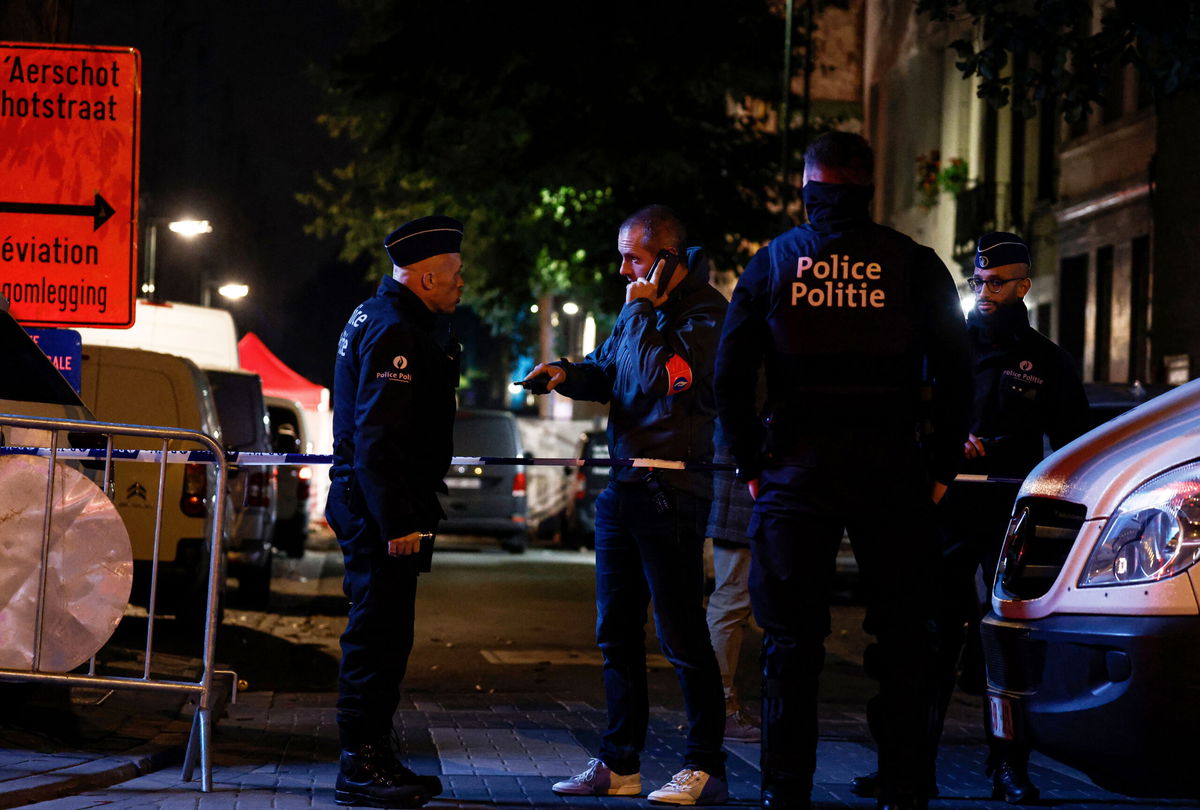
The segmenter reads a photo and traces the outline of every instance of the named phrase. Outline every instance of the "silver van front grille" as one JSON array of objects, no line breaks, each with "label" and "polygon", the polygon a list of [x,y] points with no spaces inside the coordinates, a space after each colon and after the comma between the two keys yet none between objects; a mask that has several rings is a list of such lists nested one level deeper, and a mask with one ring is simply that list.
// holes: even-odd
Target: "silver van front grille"
[{"label": "silver van front grille", "polygon": [[1080,504],[1042,497],[1027,497],[1019,500],[1016,504],[1002,550],[997,588],[1005,598],[1034,599],[1046,594],[1057,577],[1072,547],[1086,517],[1086,507]]}]

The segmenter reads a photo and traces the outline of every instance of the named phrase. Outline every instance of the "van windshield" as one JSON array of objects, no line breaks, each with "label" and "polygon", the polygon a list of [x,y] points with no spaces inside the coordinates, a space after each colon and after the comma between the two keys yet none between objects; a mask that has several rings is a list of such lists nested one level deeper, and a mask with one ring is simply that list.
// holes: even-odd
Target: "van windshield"
[{"label": "van windshield", "polygon": [[453,436],[454,452],[456,456],[469,456],[516,457],[521,455],[517,444],[514,420],[508,417],[476,414],[460,411],[455,420]]},{"label": "van windshield", "polygon": [[269,451],[266,439],[265,408],[262,396],[261,381],[257,375],[213,370],[206,370],[212,388],[223,438],[227,447],[234,450],[246,450]]}]

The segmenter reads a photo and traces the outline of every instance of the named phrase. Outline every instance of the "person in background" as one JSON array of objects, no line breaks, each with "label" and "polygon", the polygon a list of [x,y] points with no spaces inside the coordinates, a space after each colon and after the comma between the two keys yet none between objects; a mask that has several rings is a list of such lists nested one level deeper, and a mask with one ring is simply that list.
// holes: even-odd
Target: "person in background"
[{"label": "person in background", "polygon": [[[1024,299],[1031,288],[1031,256],[1026,242],[1013,232],[991,232],[978,239],[973,275],[967,282],[976,297],[967,319],[975,386],[969,436],[963,447],[963,472],[1001,480],[955,482],[941,505],[944,528],[938,623],[940,637],[935,709],[930,718],[931,743],[937,746],[958,675],[960,653],[975,651],[974,655],[963,655],[963,686],[979,695],[985,691],[978,629],[994,584],[998,560],[1020,483],[1043,457],[1046,441],[1055,450],[1079,436],[1086,428],[1088,403],[1079,374],[1065,351],[1030,326]],[[1040,792],[1028,776],[1029,745],[1018,736],[1006,740],[994,734],[986,704],[984,721],[989,749],[987,772],[993,782],[993,797],[1014,804],[1036,803]],[[875,773],[852,780],[852,790],[859,795],[870,795],[877,790]],[[977,576],[986,585],[983,594],[976,593]]]}]

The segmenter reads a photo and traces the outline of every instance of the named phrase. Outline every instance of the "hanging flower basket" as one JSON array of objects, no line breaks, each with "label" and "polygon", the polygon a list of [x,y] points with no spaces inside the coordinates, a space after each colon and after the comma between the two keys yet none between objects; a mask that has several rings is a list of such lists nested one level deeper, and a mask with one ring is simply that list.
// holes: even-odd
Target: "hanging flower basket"
[{"label": "hanging flower basket", "polygon": [[939,188],[939,173],[941,169],[940,150],[933,150],[927,155],[922,155],[916,158],[916,185],[917,201],[919,205],[926,209],[930,209],[938,204]]}]

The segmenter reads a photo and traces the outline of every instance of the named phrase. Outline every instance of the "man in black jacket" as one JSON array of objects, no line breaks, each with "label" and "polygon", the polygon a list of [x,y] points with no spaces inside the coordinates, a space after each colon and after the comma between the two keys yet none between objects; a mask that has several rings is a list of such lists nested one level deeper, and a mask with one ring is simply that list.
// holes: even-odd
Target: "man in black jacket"
[{"label": "man in black jacket", "polygon": [[437,777],[417,775],[399,763],[391,744],[392,722],[413,641],[417,573],[429,570],[434,530],[443,515],[437,497],[451,459],[459,347],[455,341],[434,338],[436,315],[453,313],[462,295],[461,222],[446,216],[431,216],[409,222],[386,237],[385,247],[394,265],[392,276],[382,280],[375,296],[355,309],[340,336],[335,364],[333,429],[334,453],[326,515],[339,540],[345,559],[344,591],[351,604],[347,628],[342,635],[337,718],[342,752],[335,793],[337,803],[409,808],[420,806],[442,790]]},{"label": "man in black jacket", "polygon": [[[938,551],[933,525],[934,505],[956,473],[967,432],[970,386],[965,330],[953,279],[933,251],[869,219],[874,155],[861,136],[834,131],[816,139],[806,152],[803,197],[810,222],[776,238],[751,260],[734,290],[718,353],[716,379],[719,412],[742,476],[757,497],[748,533],[752,539],[751,598],[756,619],[764,631],[762,804],[771,810],[809,808],[817,745],[817,686],[830,627],[829,602],[837,551],[844,531],[849,534],[860,566],[879,651],[881,681],[879,737],[880,808],[924,807],[920,788],[934,768],[926,736],[935,643],[932,598]],[[764,362],[768,391],[763,415],[756,412],[754,376]],[[923,412],[921,391],[926,380],[932,384],[928,412]],[[933,429],[918,443],[918,426],[926,421]]]},{"label": "man in black jacket", "polygon": [[[933,731],[936,744],[954,687],[957,657],[965,642],[977,649],[981,609],[974,585],[977,569],[981,568],[988,598],[1019,482],[1043,459],[1045,440],[1056,450],[1080,435],[1086,427],[1088,403],[1080,378],[1068,353],[1030,326],[1024,298],[1031,288],[1031,260],[1027,244],[1015,233],[993,232],[979,238],[972,279],[967,280],[977,299],[967,318],[974,373],[975,391],[970,433],[964,447],[964,473],[1007,479],[1011,483],[960,481],[950,488],[944,503],[946,530],[943,551],[943,604],[939,612],[940,649],[937,700]],[[993,796],[1014,804],[1036,802],[1040,793],[1027,777],[1028,747],[1023,740],[996,737],[987,723],[989,744],[988,773],[993,778]],[[982,666],[966,675],[982,681]],[[982,682],[973,685],[982,693]]]},{"label": "man in black jacket", "polygon": [[[636,795],[641,792],[640,761],[648,724],[645,635],[647,605],[653,599],[655,624],[663,652],[674,665],[682,687],[688,719],[687,749],[683,768],[667,784],[647,796],[652,801],[682,805],[720,803],[727,799],[722,741],[725,721],[722,685],[703,612],[703,542],[712,489],[708,473],[618,466],[596,504],[597,640],[604,657],[603,673],[609,718],[598,755],[583,772],[553,785],[554,792],[566,795]],[[726,301],[708,282],[707,264],[697,250],[686,250],[686,231],[678,216],[664,206],[650,206],[629,216],[618,232],[621,273],[627,281],[625,300],[610,337],[583,361],[540,364],[531,371],[526,381],[544,380],[545,388],[575,399],[611,402],[608,429],[610,457],[711,461],[715,402],[712,389],[713,362]]]}]

